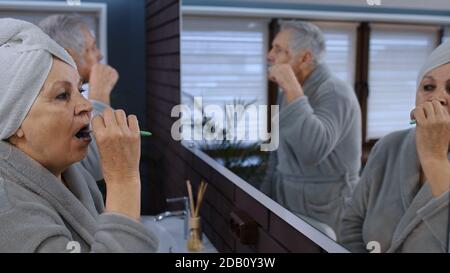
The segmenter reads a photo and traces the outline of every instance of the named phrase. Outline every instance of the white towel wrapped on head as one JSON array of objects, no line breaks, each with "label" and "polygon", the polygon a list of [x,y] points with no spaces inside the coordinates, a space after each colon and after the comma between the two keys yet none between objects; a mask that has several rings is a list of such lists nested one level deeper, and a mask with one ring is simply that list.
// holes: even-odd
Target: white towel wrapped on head
[{"label": "white towel wrapped on head", "polygon": [[66,51],[36,26],[28,22],[9,18],[0,19],[0,140],[8,139],[17,131],[31,108],[41,89],[51,69],[54,56],[62,60],[76,69],[76,64]]},{"label": "white towel wrapped on head", "polygon": [[424,76],[432,70],[450,62],[450,40],[448,40],[448,41],[442,44],[431,53],[428,57],[425,63],[422,67],[420,71],[419,76],[417,80],[417,86],[419,86]]}]

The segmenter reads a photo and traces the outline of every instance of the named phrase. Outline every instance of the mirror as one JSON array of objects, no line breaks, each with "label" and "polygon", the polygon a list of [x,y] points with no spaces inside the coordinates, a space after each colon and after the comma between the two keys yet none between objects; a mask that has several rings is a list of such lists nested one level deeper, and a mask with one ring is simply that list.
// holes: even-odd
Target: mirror
[{"label": "mirror", "polygon": [[96,38],[99,48],[104,56],[104,62],[107,62],[107,26],[106,11],[107,7],[106,4],[98,3],[85,3],[81,6],[70,6],[66,3],[54,2],[55,3],[48,2],[44,3],[37,1],[28,1],[23,3],[8,1],[2,1],[0,4],[0,17],[5,18],[14,18],[30,22],[36,25],[43,19],[54,14],[67,14],[76,13],[83,17],[83,18],[92,30]]},{"label": "mirror", "polygon": [[[410,123],[411,111],[424,102],[425,86],[421,78],[419,88],[416,84],[417,76],[435,48],[450,37],[450,17],[438,17],[438,8],[450,10],[450,5],[444,1],[436,1],[434,13],[420,14],[421,4],[386,4],[392,11],[374,12],[365,1],[349,9],[311,5],[317,2],[294,4],[290,1],[243,1],[238,5],[200,6],[185,0],[182,9],[181,64],[183,119],[182,138],[288,210],[349,250],[355,252],[448,252],[449,161],[441,159],[437,164],[418,163],[430,161],[417,153],[418,149],[429,150],[425,140],[429,135]],[[444,62],[438,70],[426,70],[445,82],[445,71],[450,72],[450,65]],[[439,149],[449,154],[445,142]],[[416,143],[416,131],[424,138]],[[406,8],[417,9],[416,14],[410,14]],[[450,111],[448,104],[442,102],[442,108]],[[449,100],[448,96],[442,95],[442,101]],[[322,1],[330,6],[333,1]]]}]

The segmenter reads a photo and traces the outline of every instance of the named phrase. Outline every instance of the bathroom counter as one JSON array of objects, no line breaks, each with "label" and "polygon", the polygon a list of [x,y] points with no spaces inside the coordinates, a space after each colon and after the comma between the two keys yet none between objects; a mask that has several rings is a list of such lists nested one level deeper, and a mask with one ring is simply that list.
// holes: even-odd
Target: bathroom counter
[{"label": "bathroom counter", "polygon": [[189,251],[187,248],[187,241],[184,237],[184,221],[183,217],[169,217],[157,222],[154,219],[156,218],[153,216],[142,216],[141,221],[147,228],[154,232],[159,239],[158,253],[216,253],[218,252],[204,233],[202,234],[203,250],[196,252]]}]

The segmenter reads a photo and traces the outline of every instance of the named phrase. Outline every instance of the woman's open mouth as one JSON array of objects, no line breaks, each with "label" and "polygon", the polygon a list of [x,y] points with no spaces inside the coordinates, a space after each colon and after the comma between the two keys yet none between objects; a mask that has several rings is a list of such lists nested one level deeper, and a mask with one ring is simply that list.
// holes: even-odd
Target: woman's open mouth
[{"label": "woman's open mouth", "polygon": [[85,125],[87,126],[82,127],[75,135],[76,138],[84,142],[89,143],[92,141],[91,134],[90,136],[91,131],[90,130],[89,125]]}]

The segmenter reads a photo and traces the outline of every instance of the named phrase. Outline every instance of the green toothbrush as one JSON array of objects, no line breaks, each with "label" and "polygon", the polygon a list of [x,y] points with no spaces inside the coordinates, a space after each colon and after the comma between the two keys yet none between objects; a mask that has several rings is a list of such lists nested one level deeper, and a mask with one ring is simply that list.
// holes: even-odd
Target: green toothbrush
[{"label": "green toothbrush", "polygon": [[153,134],[147,131],[140,131],[140,135],[144,137],[147,137],[152,135]]}]

